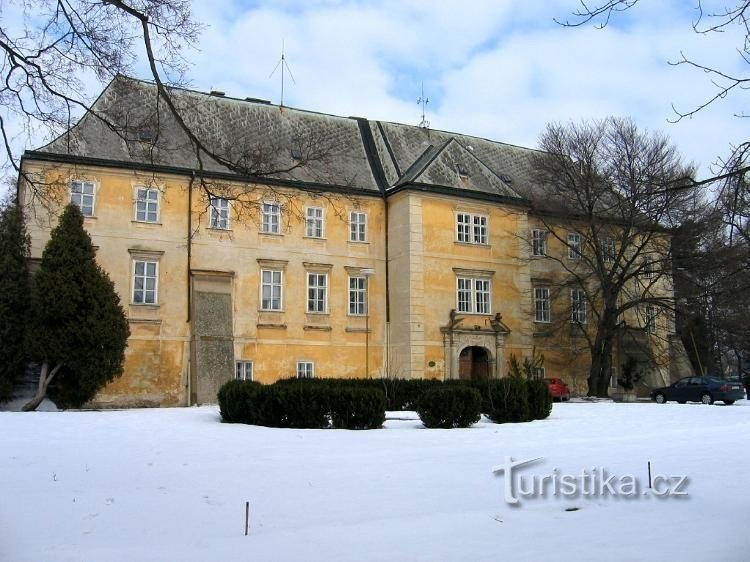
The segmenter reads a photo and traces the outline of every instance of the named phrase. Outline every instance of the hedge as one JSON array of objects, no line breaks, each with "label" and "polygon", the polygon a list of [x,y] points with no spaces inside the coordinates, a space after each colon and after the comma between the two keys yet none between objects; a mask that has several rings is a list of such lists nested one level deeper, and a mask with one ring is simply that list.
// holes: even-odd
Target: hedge
[{"label": "hedge", "polygon": [[427,390],[417,399],[416,410],[423,424],[428,428],[445,428],[468,427],[477,422],[481,416],[480,411],[482,400],[480,393],[476,390],[467,386],[448,385],[434,387]]},{"label": "hedge", "polygon": [[491,381],[488,388],[489,411],[485,414],[495,423],[514,423],[530,421],[528,395],[526,381],[519,377],[509,377]]},{"label": "hedge", "polygon": [[373,429],[380,428],[385,420],[386,399],[384,393],[378,388],[341,387],[330,393],[329,399],[332,424],[334,428],[343,429]]},{"label": "hedge", "polygon": [[526,382],[529,407],[529,416],[530,420],[537,420],[546,419],[550,415],[552,408],[552,397],[548,385],[544,380],[527,380]]}]

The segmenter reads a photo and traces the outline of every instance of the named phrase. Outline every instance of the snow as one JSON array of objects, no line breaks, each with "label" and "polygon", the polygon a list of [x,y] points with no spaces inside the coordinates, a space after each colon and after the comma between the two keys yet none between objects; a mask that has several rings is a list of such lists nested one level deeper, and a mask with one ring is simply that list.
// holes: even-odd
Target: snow
[{"label": "snow", "polygon": [[[216,407],[86,412],[0,412],[0,559],[9,561],[210,560],[413,560],[436,561],[483,560],[749,560],[746,536],[749,494],[745,478],[750,457],[745,439],[750,431],[750,404],[743,400],[734,405],[581,403],[555,404],[550,419],[524,424],[497,425],[483,421],[465,430],[426,430],[413,413],[392,412],[383,430],[366,431],[277,429],[220,423]],[[504,501],[504,477],[491,471],[508,456],[518,459],[545,458],[521,474],[577,473],[598,466],[618,475],[633,474],[646,483],[648,460],[655,474],[690,476],[686,498],[561,497],[525,498],[515,508]],[[250,535],[244,536],[245,502],[250,501]]]}]

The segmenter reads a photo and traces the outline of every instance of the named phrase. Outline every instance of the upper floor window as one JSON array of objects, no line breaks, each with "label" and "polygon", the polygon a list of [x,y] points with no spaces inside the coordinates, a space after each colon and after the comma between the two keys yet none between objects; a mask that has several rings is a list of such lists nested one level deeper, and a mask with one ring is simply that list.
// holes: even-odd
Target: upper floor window
[{"label": "upper floor window", "polygon": [[261,232],[268,234],[280,234],[281,210],[279,203],[273,203],[263,202],[261,210]]},{"label": "upper floor window", "polygon": [[352,211],[350,214],[350,241],[357,242],[366,242],[366,227],[367,217],[366,213],[358,211]]},{"label": "upper floor window", "polygon": [[321,238],[324,236],[324,209],[320,207],[308,207],[306,210],[306,236],[310,237]]},{"label": "upper floor window", "polygon": [[261,310],[272,311],[282,311],[282,283],[283,275],[281,270],[261,269]]},{"label": "upper floor window", "polygon": [[159,210],[159,194],[157,189],[149,188],[143,188],[139,187],[136,191],[135,214],[135,220],[143,222],[157,222]]},{"label": "upper floor window", "polygon": [[363,276],[349,276],[349,296],[348,300],[349,304],[349,315],[365,315],[367,312],[367,279]]},{"label": "upper floor window", "polygon": [[457,241],[460,242],[478,244],[487,244],[487,217],[483,215],[477,215],[465,213],[457,213],[456,230],[457,228]]},{"label": "upper floor window", "polygon": [[490,300],[490,283],[489,279],[482,279],[462,277],[457,277],[457,308],[459,312],[474,314],[489,314],[491,309]]},{"label": "upper floor window", "polygon": [[650,304],[646,304],[644,308],[644,328],[647,333],[654,334],[656,333],[656,311],[654,306]]},{"label": "upper floor window", "polygon": [[157,304],[158,292],[158,262],[147,260],[134,260],[133,265],[133,283],[132,304]]},{"label": "upper floor window", "polygon": [[296,365],[296,378],[314,378],[314,363],[307,361],[298,361]]},{"label": "upper floor window", "polygon": [[229,229],[229,209],[230,207],[228,199],[211,196],[209,201],[210,205],[209,209],[210,213],[210,219],[209,224],[210,228],[227,230],[225,229]]},{"label": "upper floor window", "polygon": [[587,321],[587,304],[585,291],[582,289],[571,289],[571,318],[570,316],[571,323],[578,324],[585,324]]},{"label": "upper floor window", "polygon": [[307,313],[327,313],[327,274],[319,273],[307,273],[308,280],[307,287],[308,294],[307,303]]},{"label": "upper floor window", "polygon": [[70,182],[70,202],[79,208],[84,217],[93,217],[95,206],[95,186],[93,182],[85,181],[75,180]]},{"label": "upper floor window", "polygon": [[603,261],[608,264],[614,263],[615,255],[615,249],[614,240],[611,238],[605,238],[601,243]]},{"label": "upper floor window", "polygon": [[239,360],[235,362],[235,379],[240,380],[253,381],[253,362],[248,360]]},{"label": "upper floor window", "polygon": [[567,237],[568,243],[568,258],[573,259],[581,259],[581,235],[577,233],[568,233]]},{"label": "upper floor window", "polygon": [[547,253],[547,231],[539,229],[533,229],[532,232],[532,256],[545,256]]},{"label": "upper floor window", "polygon": [[645,278],[649,279],[653,278],[654,274],[654,270],[653,263],[649,258],[644,258],[642,262],[642,266],[641,270],[642,274]]},{"label": "upper floor window", "polygon": [[534,287],[534,318],[535,322],[542,322],[546,323],[550,322],[550,295],[549,288],[545,287]]}]

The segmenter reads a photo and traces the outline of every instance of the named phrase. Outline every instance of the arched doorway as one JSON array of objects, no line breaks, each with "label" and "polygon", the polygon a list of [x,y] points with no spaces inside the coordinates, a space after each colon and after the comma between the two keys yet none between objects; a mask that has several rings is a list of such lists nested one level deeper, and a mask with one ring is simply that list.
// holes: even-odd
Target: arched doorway
[{"label": "arched doorway", "polygon": [[490,358],[488,352],[485,348],[477,346],[468,346],[462,350],[459,356],[459,378],[466,380],[480,380],[489,378],[490,374]]}]

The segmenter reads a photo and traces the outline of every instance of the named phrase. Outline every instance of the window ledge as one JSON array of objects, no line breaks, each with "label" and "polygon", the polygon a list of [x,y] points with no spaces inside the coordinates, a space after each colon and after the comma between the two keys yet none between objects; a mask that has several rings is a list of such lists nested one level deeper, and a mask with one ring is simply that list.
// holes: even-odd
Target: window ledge
[{"label": "window ledge", "polygon": [[263,231],[259,231],[258,234],[263,236],[276,237],[281,237],[284,235],[281,233],[267,232]]},{"label": "window ledge", "polygon": [[160,308],[160,304],[142,303],[134,303],[130,302],[129,306],[144,310],[157,310]]},{"label": "window ledge", "polygon": [[465,242],[457,241],[458,240],[454,241],[454,245],[470,247],[475,247],[488,249],[492,247],[492,245],[488,243],[481,243]]},{"label": "window ledge", "polygon": [[284,323],[259,323],[255,325],[259,329],[280,329],[284,330],[287,329],[287,325]]},{"label": "window ledge", "polygon": [[313,240],[326,241],[327,239],[326,237],[322,236],[312,236],[306,235],[302,237],[306,239]]},{"label": "window ledge", "polygon": [[162,226],[162,223],[157,221],[149,221],[133,219],[131,222],[132,224],[143,225],[158,226]]},{"label": "window ledge", "polygon": [[232,228],[222,228],[209,226],[205,228],[207,231],[217,233],[227,233],[232,232]]},{"label": "window ledge", "polygon": [[357,244],[368,245],[371,243],[368,241],[358,241],[349,239],[349,240],[346,241],[351,244]]},{"label": "window ledge", "polygon": [[328,325],[305,324],[302,329],[308,331],[316,331],[331,332],[333,328],[329,325]]}]

